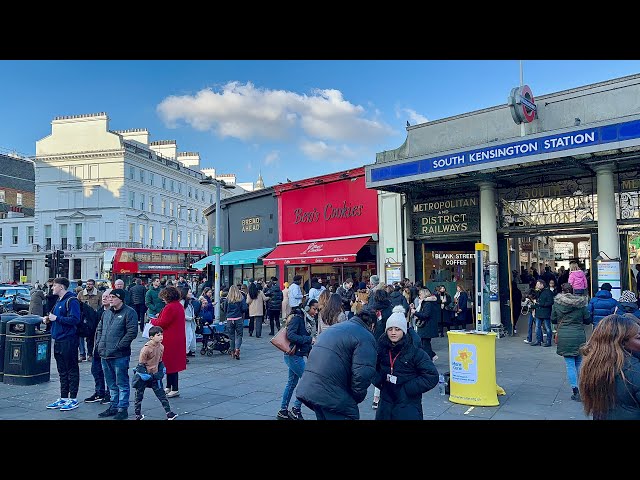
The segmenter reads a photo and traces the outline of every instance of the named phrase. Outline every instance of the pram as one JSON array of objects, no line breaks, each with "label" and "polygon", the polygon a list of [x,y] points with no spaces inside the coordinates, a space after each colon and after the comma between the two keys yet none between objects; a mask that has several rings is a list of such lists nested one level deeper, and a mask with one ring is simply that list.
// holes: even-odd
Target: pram
[{"label": "pram", "polygon": [[200,351],[201,355],[213,356],[214,352],[218,351],[223,354],[227,354],[229,352],[230,344],[229,336],[223,332],[218,330],[216,325],[211,325],[210,329],[212,333],[208,334],[203,333],[202,343],[202,347]]}]

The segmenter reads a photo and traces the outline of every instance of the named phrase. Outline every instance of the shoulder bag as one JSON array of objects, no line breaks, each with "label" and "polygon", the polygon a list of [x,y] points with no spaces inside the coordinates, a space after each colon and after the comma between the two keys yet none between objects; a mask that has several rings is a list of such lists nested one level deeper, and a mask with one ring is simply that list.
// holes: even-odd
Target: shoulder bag
[{"label": "shoulder bag", "polygon": [[287,337],[287,330],[286,326],[279,330],[275,336],[271,338],[270,342],[277,348],[286,354],[291,355],[295,354],[296,347],[295,343],[291,348],[291,343]]}]

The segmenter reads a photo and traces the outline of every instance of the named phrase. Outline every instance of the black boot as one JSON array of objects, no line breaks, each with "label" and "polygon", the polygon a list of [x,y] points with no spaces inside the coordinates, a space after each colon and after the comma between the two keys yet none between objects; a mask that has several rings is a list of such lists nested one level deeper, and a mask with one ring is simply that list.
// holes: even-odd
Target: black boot
[{"label": "black boot", "polygon": [[573,394],[571,395],[571,399],[576,401],[581,402],[581,400],[578,388],[576,387],[572,387]]}]

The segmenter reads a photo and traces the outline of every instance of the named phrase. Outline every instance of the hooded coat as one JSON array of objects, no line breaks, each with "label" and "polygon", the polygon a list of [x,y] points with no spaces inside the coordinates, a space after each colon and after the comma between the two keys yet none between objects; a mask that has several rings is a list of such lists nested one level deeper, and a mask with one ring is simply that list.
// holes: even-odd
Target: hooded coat
[{"label": "hooded coat", "polygon": [[562,294],[556,295],[554,304],[552,308],[551,318],[552,322],[557,323],[557,354],[563,356],[580,356],[579,348],[586,342],[586,337],[584,328],[584,324],[591,323],[590,315],[586,307],[587,301],[587,297],[568,293]]},{"label": "hooded coat", "polygon": [[600,320],[606,316],[613,314],[618,303],[618,301],[613,298],[611,292],[601,288],[589,302],[588,309],[595,328]]},{"label": "hooded coat", "polygon": [[[373,383],[381,392],[380,400],[376,415],[376,420],[423,420],[422,399],[422,394],[434,388],[438,383],[439,375],[437,370],[427,353],[416,345],[405,335],[396,345],[392,344],[386,334],[378,340],[376,372]],[[396,378],[396,384],[387,381],[387,376],[392,373]],[[393,371],[390,367],[393,358]]]},{"label": "hooded coat", "polygon": [[421,338],[435,338],[439,336],[438,323],[440,320],[440,307],[436,295],[432,295],[423,300],[418,300],[418,305],[415,314],[416,320],[416,331]]},{"label": "hooded coat", "polygon": [[29,310],[29,314],[34,314],[39,316],[43,316],[44,304],[46,300],[45,292],[37,288],[32,291],[30,299]]}]

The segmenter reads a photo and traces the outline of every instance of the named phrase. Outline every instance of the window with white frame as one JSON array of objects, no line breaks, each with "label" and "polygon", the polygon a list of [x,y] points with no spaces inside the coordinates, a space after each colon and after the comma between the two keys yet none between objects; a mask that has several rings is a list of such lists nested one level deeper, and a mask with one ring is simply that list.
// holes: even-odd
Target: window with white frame
[{"label": "window with white frame", "polygon": [[135,170],[136,170],[134,166],[129,166],[129,178],[133,180],[134,178],[135,180]]},{"label": "window with white frame", "polygon": [[170,201],[169,204],[169,216],[174,216],[174,210],[173,201]]},{"label": "window with white frame", "polygon": [[192,244],[191,246],[191,232],[188,232],[187,235],[187,247],[191,248]]},{"label": "window with white frame", "polygon": [[172,192],[174,192],[174,181],[172,178],[170,181],[170,186],[169,190]]},{"label": "window with white frame", "polygon": [[139,231],[139,240],[142,245],[144,245],[144,236],[145,230],[144,225],[140,224],[138,227]]},{"label": "window with white frame", "polygon": [[89,178],[94,180],[99,178],[99,166],[96,164],[91,164],[93,165],[89,165]]},{"label": "window with white frame", "polygon": [[129,223],[129,241],[132,242],[133,242],[134,238],[135,224],[133,223]]},{"label": "window with white frame", "polygon": [[141,183],[144,183],[145,179],[145,171],[141,168],[140,167],[139,174],[139,178]]},{"label": "window with white frame", "polygon": [[181,193],[182,187],[182,183],[179,181],[175,182],[177,183],[177,189],[178,193]]},{"label": "window with white frame", "polygon": [[23,194],[21,193],[17,193],[16,196],[16,205],[22,205],[23,203]]},{"label": "window with white frame", "polygon": [[129,194],[129,203],[131,208],[135,208],[135,193],[134,191],[130,191]]},{"label": "window with white frame", "polygon": [[76,180],[80,180],[84,179],[84,166],[82,165],[78,165],[80,166],[71,167],[73,172],[73,176]]},{"label": "window with white frame", "polygon": [[164,189],[166,189],[166,178],[162,176],[161,178],[162,180],[161,182],[163,190]]},{"label": "window with white frame", "polygon": [[52,248],[52,225],[45,225],[44,227],[44,231],[45,249],[47,250],[51,250]]},{"label": "window with white frame", "polygon": [[140,197],[140,210],[144,211],[145,209],[145,194],[141,194]]},{"label": "window with white frame", "polygon": [[18,227],[12,227],[12,245],[17,245],[18,243]]},{"label": "window with white frame", "polygon": [[166,229],[163,227],[162,226],[161,233],[161,246],[164,247],[165,247],[166,243]]},{"label": "window with white frame", "polygon": [[67,232],[68,228],[67,224],[61,224],[60,227],[61,247],[64,250],[68,248],[68,239]]},{"label": "window with white frame", "polygon": [[150,196],[149,199],[149,212],[153,213],[154,211],[154,196]]},{"label": "window with white frame", "polygon": [[154,186],[154,174],[153,172],[149,172],[149,184],[152,186]]},{"label": "window with white frame", "polygon": [[74,225],[75,229],[75,244],[77,249],[81,249],[82,243],[82,223],[77,223]]},{"label": "window with white frame", "polygon": [[213,193],[210,193],[210,199],[209,203],[213,204],[214,200],[214,198]]},{"label": "window with white frame", "polygon": [[167,200],[163,199],[161,201],[161,210],[163,215],[166,215],[166,201]]},{"label": "window with white frame", "polygon": [[[190,185],[188,188],[188,197],[191,198],[192,198],[192,188]],[[196,198],[197,196],[197,189],[196,191]]]},{"label": "window with white frame", "polygon": [[152,248],[153,246],[153,242],[154,234],[153,236],[154,231],[154,227],[153,226],[149,226],[148,234],[149,236],[149,244]]},{"label": "window with white frame", "polygon": [[182,233],[182,231],[178,231],[177,234],[177,246],[180,247],[181,247]]},{"label": "window with white frame", "polygon": [[174,232],[175,231],[171,230],[169,232],[169,246],[172,247],[173,247],[173,242]]},{"label": "window with white frame", "polygon": [[28,244],[33,244],[34,242],[34,226],[28,226],[27,229]]}]

